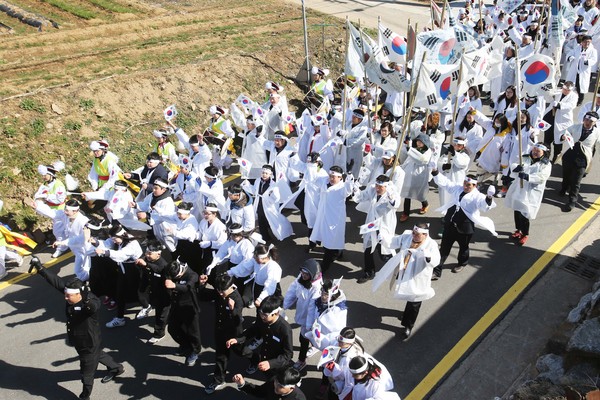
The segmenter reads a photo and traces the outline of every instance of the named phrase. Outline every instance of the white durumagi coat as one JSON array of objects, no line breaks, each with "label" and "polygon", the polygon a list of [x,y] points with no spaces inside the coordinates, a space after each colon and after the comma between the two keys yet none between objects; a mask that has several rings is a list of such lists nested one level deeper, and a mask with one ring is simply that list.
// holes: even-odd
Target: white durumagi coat
[{"label": "white durumagi coat", "polygon": [[259,285],[264,287],[256,299],[262,302],[267,296],[274,294],[281,279],[282,271],[281,267],[275,260],[270,260],[264,264],[258,263],[254,257],[241,262],[236,266],[227,271],[228,275],[240,278],[246,278],[253,281],[252,285]]},{"label": "white durumagi coat", "polygon": [[[397,223],[396,211],[400,204],[400,199],[393,186],[393,185],[388,186],[387,191],[378,200],[376,191],[373,183],[366,189],[357,194],[354,199],[358,203],[357,210],[367,213],[366,223],[379,221],[379,233],[383,236],[391,238],[394,235]],[[377,244],[377,232],[369,232],[363,235],[363,251]],[[382,244],[381,249],[381,253],[387,255],[392,253],[391,249]]]},{"label": "white durumagi coat", "polygon": [[261,179],[257,179],[252,188],[252,194],[256,196],[253,203],[256,212],[257,208],[261,203],[270,227],[276,238],[281,241],[294,234],[292,226],[288,219],[280,213],[280,204],[282,200],[280,187],[289,188],[287,181],[282,181],[274,182],[272,179],[269,186],[262,195],[258,195]]},{"label": "white durumagi coat", "polygon": [[217,251],[227,240],[227,234],[225,225],[220,219],[216,218],[209,226],[207,219],[202,219],[198,224],[198,239],[200,242],[205,241],[211,241],[210,247],[213,251]]},{"label": "white durumagi coat", "polygon": [[340,296],[336,299],[327,304],[324,310],[320,312],[317,302],[321,302],[320,297],[310,303],[307,318],[307,323],[309,323],[311,328],[314,326],[315,322],[319,324],[320,329],[319,333],[314,332],[314,329],[310,329],[304,336],[311,341],[312,345],[318,349],[322,350],[331,345],[337,345],[337,338],[341,330],[347,326],[347,307],[345,294],[340,289]]},{"label": "white durumagi coat", "polygon": [[262,167],[264,165],[268,162],[264,146],[266,139],[262,132],[264,128],[258,127],[246,133],[243,141],[242,152],[242,157],[251,163],[251,170],[247,175],[243,175],[242,178],[247,179],[256,179],[260,178]]},{"label": "white durumagi coat", "polygon": [[580,93],[584,94],[589,92],[590,81],[592,72],[596,71],[597,67],[598,55],[596,50],[591,43],[586,50],[580,46],[576,47],[569,56],[569,60],[572,56],[573,60],[569,65],[566,80],[576,83],[576,79],[579,79],[580,89]]},{"label": "white durumagi coat", "polygon": [[497,173],[501,170],[500,166],[502,151],[502,146],[505,139],[512,129],[510,125],[504,130],[496,133],[492,120],[481,113],[477,111],[476,118],[477,123],[481,125],[485,131],[485,134],[480,143],[476,151],[481,153],[477,163],[481,168],[490,173]]},{"label": "white durumagi coat", "polygon": [[[442,161],[438,167],[439,172],[445,176],[450,181],[455,184],[463,184],[470,162],[470,156],[465,152],[456,152],[453,156],[450,162],[451,166],[450,170],[442,171],[441,165],[447,162],[447,156],[443,156]],[[445,204],[449,199],[448,192],[443,188],[439,188],[440,204]]]},{"label": "white durumagi coat", "polygon": [[285,294],[283,308],[285,310],[291,309],[295,305],[296,310],[294,320],[296,323],[300,325],[300,334],[303,335],[311,329],[313,321],[309,317],[309,312],[311,305],[316,299],[320,297],[322,282],[321,277],[311,282],[310,288],[306,288],[297,280],[301,278],[301,273],[292,283]]},{"label": "white durumagi coat", "polygon": [[365,353],[363,356],[369,358],[381,368],[381,375],[376,379],[371,378],[362,383],[356,383],[354,378],[346,379],[344,388],[342,392],[339,396],[339,399],[345,400],[351,392],[351,400],[400,400],[400,397],[396,393],[392,392],[394,385],[391,375],[386,367],[369,355]]},{"label": "white durumagi coat", "polygon": [[[523,186],[521,189],[520,180],[517,174],[513,173],[512,176],[515,180],[510,186],[506,195],[505,204],[507,207],[520,212],[528,219],[532,220],[536,218],[538,212],[541,204],[547,180],[551,174],[552,164],[546,159],[535,162],[528,155],[523,157],[523,172],[529,175],[528,180],[523,180]],[[515,168],[517,164],[512,164],[511,170]]]},{"label": "white durumagi coat", "polygon": [[496,206],[496,203],[492,201],[491,205],[487,204],[485,195],[474,188],[471,192],[467,193],[459,200],[461,194],[464,190],[463,183],[455,183],[451,182],[441,174],[434,176],[434,180],[438,187],[443,188],[448,192],[448,201],[436,210],[443,214],[454,205],[461,208],[467,217],[478,226],[489,231],[495,236],[497,236],[494,223],[491,219],[480,215],[480,210],[488,211]]},{"label": "white durumagi coat", "polygon": [[[395,169],[390,168],[384,173],[384,167],[381,160],[374,159],[370,167],[371,173],[368,179],[368,181],[364,183],[367,185],[375,183],[376,178],[380,175],[385,175],[391,178],[391,181],[395,188],[395,192],[399,195],[402,191],[404,183],[405,173],[401,166],[396,166]],[[392,177],[392,171],[395,171]]]},{"label": "white durumagi coat", "polygon": [[353,176],[358,177],[363,158],[364,144],[368,142],[368,127],[366,119],[364,119],[357,125],[349,128],[344,140],[346,149],[346,165],[340,165],[344,170],[348,166],[352,167],[346,171],[353,174]]},{"label": "white durumagi coat", "polygon": [[172,198],[168,196],[160,200],[152,207],[150,206],[153,195],[149,195],[142,202],[138,202],[138,208],[139,210],[147,213],[149,224],[153,227],[153,231],[156,238],[172,252],[176,251],[176,246],[175,239],[172,233],[173,228],[177,219],[176,212],[177,212],[176,207]]},{"label": "white durumagi coat", "polygon": [[[440,264],[440,255],[437,243],[431,237],[427,236],[419,247],[415,249],[410,249],[413,237],[412,231],[406,230],[401,235],[393,237],[389,243],[389,248],[398,249],[397,254],[388,261],[377,274],[373,282],[373,291],[383,284],[387,286],[390,279],[395,279],[392,287],[393,297],[396,299],[413,302],[419,302],[427,300],[435,296],[435,292],[431,285],[431,279],[433,272],[433,268]],[[393,274],[398,266],[400,266],[396,278]],[[405,265],[405,261],[410,252],[410,257]]]},{"label": "white durumagi coat", "polygon": [[75,275],[84,282],[89,280],[89,271],[91,266],[89,257],[85,256],[85,246],[86,242],[84,232],[84,226],[88,223],[89,219],[80,212],[72,222],[66,215],[63,210],[54,210],[53,224],[60,226],[60,232],[56,232],[61,236],[56,236],[57,241],[61,244],[63,250],[65,245],[72,251],[75,257],[74,268]]},{"label": "white durumagi coat", "polygon": [[[560,93],[555,96],[555,101],[559,107],[555,110],[554,135],[554,144],[561,144],[560,138],[566,129],[573,125],[573,112],[577,105],[578,96],[574,89],[565,96]],[[548,112],[553,112],[551,107],[553,103],[551,103],[548,108],[549,108]]]},{"label": "white durumagi coat", "polygon": [[353,183],[351,180],[343,181],[329,187],[327,182],[322,181],[320,185],[319,203],[313,231],[310,237],[310,241],[315,242],[320,241],[323,247],[333,250],[343,250],[345,245],[346,209],[345,200],[352,192]]},{"label": "white durumagi coat", "polygon": [[429,149],[422,153],[412,146],[407,153],[408,156],[402,165],[402,168],[405,173],[405,178],[401,194],[401,198],[408,198],[419,201],[424,201],[427,199],[429,176],[428,164],[432,155],[432,151]]},{"label": "white durumagi coat", "polygon": [[282,208],[287,208],[292,205],[303,189],[305,194],[304,201],[304,214],[308,228],[313,228],[316,220],[319,202],[321,185],[327,183],[329,179],[328,174],[323,168],[319,168],[316,163],[305,163],[301,161],[295,156],[290,161],[290,167],[299,172],[304,174],[303,178],[300,182],[299,188],[288,200],[283,203]]}]

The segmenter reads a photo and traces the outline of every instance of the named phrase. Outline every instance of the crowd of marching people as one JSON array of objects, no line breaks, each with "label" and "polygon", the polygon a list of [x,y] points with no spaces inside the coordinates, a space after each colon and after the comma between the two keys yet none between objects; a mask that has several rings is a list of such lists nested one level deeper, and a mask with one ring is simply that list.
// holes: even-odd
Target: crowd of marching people
[{"label": "crowd of marching people", "polygon": [[[521,92],[516,55],[520,58],[547,49],[551,14],[539,4],[518,5],[508,12],[499,3],[478,12],[468,7],[460,12],[457,24],[472,32],[482,46],[494,37],[503,37],[502,73],[485,83],[473,85],[455,97],[454,108],[415,108],[405,94],[383,89],[355,75],[331,82],[328,69],[315,67],[304,111],[299,115],[289,112],[285,89],[276,82],[267,82],[264,103],[241,94],[229,107],[211,105],[209,127],[189,135],[178,125],[174,106],[164,111],[166,124],[153,132],[156,144],[141,167],[125,171],[105,138],[89,144],[94,157],[88,178],[91,191],[77,192],[61,181],[62,162],[38,166],[43,181],[30,206],[52,221],[54,259],[70,249],[75,257],[75,281],[63,282],[38,264],[31,265],[54,286],[75,298],[64,298],[73,310],[67,318],[76,318],[78,301],[94,316],[100,301],[116,315],[104,325],[113,330],[127,325],[126,311],[134,302],[140,306],[136,319],[146,319],[154,309],[153,332],[147,344],[157,344],[169,333],[188,367],[194,366],[203,347],[200,335],[201,307],[215,306],[215,365],[211,383],[204,388],[210,395],[233,379],[239,389],[261,398],[305,398],[298,384],[310,356],[320,353],[321,385],[315,399],[394,399],[393,382],[387,369],[367,352],[359,336],[347,323],[348,306],[342,286],[347,283],[331,267],[343,254],[348,229],[361,230],[364,254],[363,273],[356,284],[371,282],[374,291],[387,282],[394,298],[407,302],[400,326],[403,339],[411,336],[422,302],[436,295],[431,282],[440,279],[454,242],[459,246],[454,274],[469,266],[469,245],[478,226],[497,236],[493,220],[482,214],[502,204],[514,211],[515,230],[511,237],[519,247],[526,245],[550,175],[562,171],[563,212],[576,207],[582,180],[589,169],[599,133],[600,95],[592,88],[593,102],[582,104],[597,66],[596,24],[600,11],[592,0],[574,5],[572,26],[567,29],[562,53],[563,67],[556,94]],[[296,266],[280,266],[278,244],[296,234],[288,216],[298,213],[307,241],[307,257]],[[248,359],[247,376],[261,371],[268,380],[262,387],[246,382],[242,373],[228,376],[228,362],[232,354]],[[437,189],[443,228],[435,234],[415,216],[430,213],[430,201]],[[95,347],[95,367],[99,361],[108,366],[107,383],[124,370]],[[361,227],[347,227],[346,207],[354,207],[367,215]],[[281,287],[283,268],[300,268],[290,287]],[[222,177],[234,165],[238,165],[242,180],[224,185]],[[297,343],[284,311],[295,308],[294,323],[299,326]],[[252,324],[243,319],[244,308],[257,310]],[[87,374],[81,398],[89,398],[92,382]],[[322,259],[310,258],[319,245],[323,250]],[[299,344],[299,354],[294,358],[294,343]]]}]

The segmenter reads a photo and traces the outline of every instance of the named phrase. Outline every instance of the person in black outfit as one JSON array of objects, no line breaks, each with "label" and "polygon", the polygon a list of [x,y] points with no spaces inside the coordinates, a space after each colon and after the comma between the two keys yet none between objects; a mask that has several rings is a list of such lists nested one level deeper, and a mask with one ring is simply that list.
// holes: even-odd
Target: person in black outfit
[{"label": "person in black outfit", "polygon": [[243,332],[239,337],[230,339],[226,342],[226,346],[230,347],[238,343],[242,345],[248,340],[255,338],[263,341],[257,349],[252,346],[245,346],[242,351],[242,356],[251,359],[251,363],[246,372],[250,375],[255,373],[257,369],[264,372],[270,377],[274,376],[279,371],[287,368],[293,365],[293,340],[292,329],[288,322],[280,316],[281,307],[283,303],[283,299],[279,296],[272,295],[265,298],[261,303],[258,310],[259,318],[256,319],[255,323]]},{"label": "person in black outfit", "polygon": [[264,240],[268,242],[273,241],[269,229],[269,224],[265,214],[261,197],[268,188],[274,183],[273,179],[274,167],[268,164],[262,166],[261,179],[254,185],[258,185],[258,188],[255,199],[256,205],[258,226],[259,232]]},{"label": "person in black outfit", "polygon": [[214,289],[209,289],[204,287],[208,279],[206,276],[200,278],[200,283],[203,287],[199,292],[199,296],[200,300],[213,301],[215,306],[215,365],[213,381],[209,386],[205,387],[205,393],[210,394],[225,387],[225,378],[230,351],[226,344],[228,338],[241,336],[243,329],[242,323],[243,303],[242,298],[234,282],[234,278],[226,274],[220,274],[215,278]]},{"label": "person in black outfit", "polygon": [[37,257],[33,257],[30,263],[29,274],[35,270],[49,283],[58,290],[64,293],[67,322],[67,332],[69,344],[76,348],[80,361],[80,372],[82,376],[83,389],[79,399],[89,399],[93,388],[94,375],[100,362],[108,368],[108,373],[102,380],[103,384],[109,382],[115,377],[124,373],[124,368],[122,364],[117,363],[101,349],[101,334],[97,314],[101,304],[99,299],[77,278],[66,280],[58,276],[54,273],[44,268]]},{"label": "person in black outfit", "polygon": [[138,290],[138,296],[142,304],[147,303],[151,305],[155,310],[154,334],[146,343],[153,344],[157,343],[164,338],[168,318],[170,310],[170,298],[168,290],[165,285],[165,269],[169,264],[162,255],[163,245],[157,240],[151,240],[148,244],[144,256],[134,263],[140,268],[140,284]]},{"label": "person in black outfit", "polygon": [[272,400],[305,400],[306,396],[298,386],[301,380],[301,373],[292,367],[282,370],[280,370],[274,378],[259,386],[246,382],[241,374],[237,374],[233,377],[233,381],[237,384],[238,389],[261,399]]},{"label": "person in black outfit", "polygon": [[194,366],[201,351],[201,341],[199,319],[199,307],[196,296],[196,288],[198,281],[198,274],[185,264],[175,260],[165,269],[165,286],[169,291],[171,299],[171,308],[168,323],[168,331],[171,336],[179,345],[181,354],[186,356],[185,362],[187,366]]},{"label": "person in black outfit", "polygon": [[152,152],[147,155],[145,167],[129,173],[124,173],[123,176],[127,179],[133,179],[138,180],[141,184],[140,191],[135,201],[140,201],[147,196],[152,194],[153,186],[155,180],[160,177],[166,181],[168,181],[168,172],[165,167],[161,163],[161,157],[157,152]]},{"label": "person in black outfit", "polygon": [[486,195],[477,191],[477,181],[475,175],[467,175],[461,187],[457,185],[450,185],[448,181],[437,169],[432,169],[432,175],[436,183],[440,187],[449,189],[449,195],[454,197],[454,204],[448,208],[444,217],[444,227],[442,239],[440,246],[440,252],[441,260],[438,266],[434,268],[432,280],[438,280],[441,276],[443,266],[455,242],[459,243],[458,261],[458,265],[452,268],[452,272],[457,273],[462,271],[467,264],[469,259],[469,244],[474,233],[475,223],[472,219],[474,211],[481,209],[490,209],[495,205],[493,202],[493,196],[495,192],[495,186],[489,185]]}]

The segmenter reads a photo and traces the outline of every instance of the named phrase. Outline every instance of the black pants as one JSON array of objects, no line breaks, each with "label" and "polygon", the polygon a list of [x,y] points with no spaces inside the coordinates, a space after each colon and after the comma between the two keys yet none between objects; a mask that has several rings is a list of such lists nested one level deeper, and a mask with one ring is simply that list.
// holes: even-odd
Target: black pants
[{"label": "black pants", "polygon": [[440,246],[440,255],[441,257],[440,264],[434,268],[434,274],[441,277],[443,266],[451,250],[454,243],[458,242],[459,246],[458,259],[458,265],[462,266],[466,265],[469,259],[469,244],[473,234],[465,234],[459,233],[456,227],[451,223],[445,223],[444,228],[444,232]]},{"label": "black pants", "polygon": [[401,322],[402,326],[412,329],[416,321],[422,302],[407,302],[403,315]]},{"label": "black pants", "polygon": [[236,336],[230,332],[217,328],[215,331],[215,337],[216,341],[215,346],[215,357],[214,380],[217,383],[221,383],[225,382],[228,361],[230,356],[231,349],[225,345],[227,340],[232,337]]},{"label": "black pants", "polygon": [[259,232],[264,240],[268,242],[272,241],[272,238],[269,231],[269,224],[265,214],[264,210],[262,203],[258,205],[257,210],[257,217]]},{"label": "black pants", "polygon": [[118,265],[117,286],[116,294],[117,308],[117,317],[123,318],[127,303],[134,295],[131,293],[135,290],[139,287],[139,273],[134,263],[122,263],[122,267]]},{"label": "black pants", "polygon": [[373,247],[368,247],[364,252],[364,269],[365,275],[373,275],[376,273],[376,269],[374,257],[374,253],[378,253],[380,259],[386,262],[391,258],[391,255],[383,255],[381,252],[381,246],[378,242],[374,252],[371,252]]},{"label": "black pants", "polygon": [[528,236],[529,234],[530,223],[529,219],[524,216],[520,211],[514,211],[514,215],[515,225],[516,229],[520,231],[523,235]]},{"label": "black pants", "polygon": [[307,357],[307,353],[310,346],[310,341],[305,337],[301,334],[299,336],[300,345],[300,349],[298,357],[299,362],[300,361],[305,361]]},{"label": "black pants", "polygon": [[178,258],[185,263],[197,273],[200,274],[201,272],[201,262],[203,258],[201,254],[201,249],[197,240],[191,242],[187,240],[178,240],[176,250],[173,255],[174,260]]},{"label": "black pants", "polygon": [[[411,205],[411,199],[409,198],[405,198],[404,202],[404,206],[403,213],[407,215],[411,214],[410,213]],[[428,206],[428,201],[423,201],[422,203],[421,201],[422,208],[424,208]]]},{"label": "black pants", "polygon": [[325,273],[329,268],[336,258],[340,256],[341,250],[324,248],[324,252],[322,264],[321,269],[322,267],[322,272]]},{"label": "black pants", "polygon": [[305,190],[302,190],[297,197],[294,203],[294,205],[298,208],[300,212],[301,222],[303,225],[307,225],[307,221],[305,215],[304,209],[305,197]]},{"label": "black pants", "polygon": [[193,305],[175,305],[173,304],[170,311],[168,323],[168,332],[184,351],[196,352],[198,355],[201,351],[201,337],[199,323],[199,315]]},{"label": "black pants", "polygon": [[106,366],[109,372],[116,372],[122,368],[122,366],[114,361],[111,357],[99,348],[89,350],[87,349],[77,349],[80,361],[80,372],[82,377],[81,380],[83,384],[83,389],[81,397],[87,397],[91,394],[94,382],[94,376],[99,363]]},{"label": "black pants", "polygon": [[578,197],[582,180],[585,173],[585,167],[579,167],[571,163],[563,163],[563,170],[562,191],[568,193],[569,197],[569,203],[574,205],[577,201]]}]

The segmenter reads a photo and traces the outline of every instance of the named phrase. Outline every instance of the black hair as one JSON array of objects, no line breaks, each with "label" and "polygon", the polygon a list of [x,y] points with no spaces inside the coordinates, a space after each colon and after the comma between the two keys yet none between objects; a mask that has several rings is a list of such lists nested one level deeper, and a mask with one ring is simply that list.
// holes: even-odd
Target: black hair
[{"label": "black hair", "polygon": [[160,241],[153,239],[154,240],[149,240],[147,243],[147,251],[154,252],[162,251],[164,248]]},{"label": "black hair", "polygon": [[218,168],[212,165],[210,165],[204,169],[205,174],[207,174],[213,176],[217,176],[219,171]]},{"label": "black hair", "polygon": [[269,249],[269,247],[264,244],[258,244],[255,248],[254,252],[254,256],[268,254],[268,257],[272,260],[278,262],[279,258],[279,254],[277,249],[274,246]]},{"label": "black hair", "polygon": [[260,312],[268,315],[283,305],[283,297],[275,295],[270,295],[263,299],[259,307]]},{"label": "black hair", "polygon": [[496,132],[501,132],[508,128],[512,127],[511,126],[508,120],[504,114],[500,113],[499,113],[494,116],[494,121],[497,120],[501,124],[500,128],[493,127],[495,128],[493,129],[497,129]]},{"label": "black hair", "polygon": [[146,160],[161,160],[161,156],[156,152],[151,152],[147,155]]},{"label": "black hair", "polygon": [[[531,117],[528,111],[526,110],[521,110],[521,114],[526,116],[526,120],[525,127],[528,129],[532,128],[531,127]],[[521,124],[520,120],[516,119],[519,117],[515,117],[515,119],[512,125],[516,133],[516,131],[517,127]]]},{"label": "black hair", "polygon": [[[207,207],[216,208],[218,208],[216,204],[214,203],[209,203],[205,206]],[[213,212],[215,215],[216,213],[217,218],[220,219],[220,214],[218,210],[216,211],[210,211]],[[205,210],[206,212],[206,207]]]},{"label": "black hair", "polygon": [[236,183],[234,183],[227,188],[227,191],[231,194],[239,194],[242,192],[242,188],[240,184]]},{"label": "black hair", "polygon": [[174,260],[166,267],[164,271],[167,278],[172,280],[173,279],[177,278],[177,277],[182,266],[186,266],[183,269],[184,273],[185,272],[187,268],[187,264],[182,262],[178,260]]},{"label": "black hair", "polygon": [[[498,97],[497,104],[501,102],[502,100],[506,100],[507,106],[509,105],[513,107],[515,107],[517,103],[516,87],[513,85],[509,85],[506,89],[504,93]],[[506,95],[506,91],[510,89],[512,91],[513,95],[511,99],[508,99]]]},{"label": "black hair", "polygon": [[366,371],[367,373],[364,379],[368,380],[369,379],[378,379],[382,372],[381,368],[375,363],[373,359],[364,357],[359,355],[352,358],[348,365],[349,369],[355,370],[360,368],[367,364],[368,366]]},{"label": "black hair", "polygon": [[344,173],[343,169],[339,166],[335,165],[331,167],[330,166],[330,171],[335,172],[342,174]]},{"label": "black hair", "polygon": [[279,371],[275,378],[278,383],[282,385],[296,385],[300,382],[301,378],[301,373],[293,367],[289,367]]},{"label": "black hair", "polygon": [[66,281],[65,286],[65,288],[70,289],[78,289],[83,290],[84,286],[84,283],[79,279],[75,277],[72,278]]},{"label": "black hair", "polygon": [[362,353],[364,353],[364,348],[360,342],[360,341],[356,340],[356,333],[354,329],[350,327],[345,327],[340,331],[339,336],[340,336],[346,339],[353,339],[355,340],[353,344],[351,345],[359,347]]},{"label": "black hair", "polygon": [[177,206],[179,210],[180,209],[188,211],[192,209],[193,208],[193,204],[190,202],[182,202]]},{"label": "black hair", "polygon": [[376,181],[387,182],[391,181],[390,180],[390,178],[386,175],[382,174],[376,177]]},{"label": "black hair", "polygon": [[71,199],[66,201],[65,206],[74,207],[80,207],[80,203],[76,200],[75,199]]},{"label": "black hair", "polygon": [[215,277],[214,286],[215,290],[222,292],[228,290],[234,283],[234,277],[231,276],[225,273],[221,274],[220,274]]},{"label": "black hair", "polygon": [[393,125],[390,121],[386,121],[384,122],[383,122],[380,128],[380,132],[384,127],[387,127],[388,128],[390,133],[390,137],[395,138],[397,138],[397,135],[394,129]]},{"label": "black hair", "polygon": [[474,92],[474,97],[477,99],[481,98],[480,97],[480,92],[477,86],[472,86],[468,88],[467,93],[467,98],[468,96],[468,92],[469,90],[473,90]]},{"label": "black hair", "polygon": [[[327,278],[323,280],[323,283],[321,289],[322,292],[329,292],[329,291],[333,286],[333,281],[330,279],[327,279]],[[338,290],[337,293],[333,294],[329,300],[330,302],[338,299],[341,295],[341,290]]]}]

